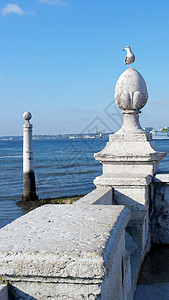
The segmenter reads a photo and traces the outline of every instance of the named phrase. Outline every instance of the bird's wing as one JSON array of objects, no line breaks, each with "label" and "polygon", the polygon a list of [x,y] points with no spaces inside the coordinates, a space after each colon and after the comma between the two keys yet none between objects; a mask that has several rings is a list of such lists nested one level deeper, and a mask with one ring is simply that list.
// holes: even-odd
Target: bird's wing
[{"label": "bird's wing", "polygon": [[127,55],[125,58],[125,64],[129,63],[128,62],[127,59]]}]

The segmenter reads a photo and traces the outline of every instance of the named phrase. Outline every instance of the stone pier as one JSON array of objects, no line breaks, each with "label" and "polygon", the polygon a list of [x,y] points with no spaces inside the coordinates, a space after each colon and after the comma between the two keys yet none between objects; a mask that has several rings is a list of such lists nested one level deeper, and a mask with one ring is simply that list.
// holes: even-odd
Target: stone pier
[{"label": "stone pier", "polygon": [[129,68],[118,79],[115,90],[115,101],[117,106],[123,110],[124,118],[123,124],[120,130],[114,134],[110,135],[109,141],[104,149],[95,155],[95,159],[100,161],[103,165],[103,174],[95,179],[94,182],[97,187],[112,187],[114,191],[114,204],[124,205],[130,209],[131,217],[126,229],[127,233],[127,237],[130,241],[129,250],[131,257],[131,269],[133,281],[133,289],[134,291],[142,262],[146,254],[150,250],[151,242],[151,228],[150,224],[153,212],[153,190],[152,181],[154,174],[158,173],[159,161],[168,153],[160,151],[152,140],[152,136],[144,131],[140,124],[139,119],[140,110],[144,107],[148,99],[148,94],[146,84],[141,74],[133,68]]},{"label": "stone pier", "polygon": [[33,147],[32,138],[32,129],[33,125],[29,122],[32,116],[30,112],[24,112],[23,117],[26,121],[24,125],[23,126],[23,192],[22,201],[31,201],[38,200],[38,196],[36,194],[35,176],[34,169]]}]

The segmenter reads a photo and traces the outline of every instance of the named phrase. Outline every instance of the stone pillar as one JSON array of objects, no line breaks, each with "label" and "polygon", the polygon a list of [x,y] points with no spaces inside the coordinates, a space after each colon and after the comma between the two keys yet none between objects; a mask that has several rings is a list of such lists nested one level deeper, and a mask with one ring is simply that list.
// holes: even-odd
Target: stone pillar
[{"label": "stone pillar", "polygon": [[23,192],[22,201],[31,201],[38,200],[38,196],[36,194],[35,176],[34,169],[33,150],[32,137],[32,129],[33,125],[29,122],[32,116],[30,112],[24,112],[23,117],[26,121],[24,125],[23,126]]},{"label": "stone pillar", "polygon": [[146,84],[143,78],[139,72],[133,68],[129,68],[118,79],[115,90],[115,101],[117,106],[123,110],[124,117],[124,121],[120,130],[109,137],[109,141],[104,149],[98,153],[95,154],[95,159],[100,161],[103,165],[103,174],[94,180],[94,184],[98,187],[103,187],[110,186],[114,188],[114,204],[122,204],[128,207],[131,213],[131,219],[127,229],[129,233],[138,247],[135,251],[136,252],[144,255],[150,245],[150,231],[149,222],[151,214],[151,184],[153,175],[158,171],[159,162],[167,153],[159,151],[152,139],[151,134],[147,134],[142,128],[139,122],[139,115],[140,111],[145,105],[148,99],[148,96]]}]

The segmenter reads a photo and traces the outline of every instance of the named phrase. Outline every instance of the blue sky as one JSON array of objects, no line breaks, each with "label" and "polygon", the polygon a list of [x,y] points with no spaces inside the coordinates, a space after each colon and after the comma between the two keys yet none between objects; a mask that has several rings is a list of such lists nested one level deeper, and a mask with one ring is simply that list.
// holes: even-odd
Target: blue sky
[{"label": "blue sky", "polygon": [[[0,135],[22,135],[22,125],[24,121],[22,117],[24,111],[30,111],[33,116],[34,134],[81,133],[86,127],[89,132],[96,122],[99,130],[117,129],[117,124],[111,118],[111,112],[115,110],[113,103],[114,90],[117,79],[126,68],[124,61],[125,54],[122,50],[126,45],[130,45],[136,56],[136,60],[133,67],[141,73],[147,84],[149,95],[149,100],[140,117],[142,126],[169,126],[169,78],[168,74],[169,66],[169,0],[157,1],[137,1],[131,0],[127,5],[127,1],[115,0],[19,0],[8,1],[1,0],[0,5],[0,98],[1,107]],[[104,111],[110,105],[108,114]],[[121,119],[118,115],[112,117]]]}]

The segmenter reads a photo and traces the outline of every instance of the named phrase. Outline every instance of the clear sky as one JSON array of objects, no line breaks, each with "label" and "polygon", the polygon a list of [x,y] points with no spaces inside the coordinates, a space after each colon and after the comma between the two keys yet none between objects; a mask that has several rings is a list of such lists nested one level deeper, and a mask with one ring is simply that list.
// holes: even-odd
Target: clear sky
[{"label": "clear sky", "polygon": [[169,126],[169,1],[144,0],[140,1],[134,0],[126,1],[118,0],[13,0],[9,1],[1,0],[0,5],[0,100],[1,106],[0,129],[0,135],[22,135],[22,125],[24,121],[22,116],[25,111],[29,111],[33,114],[32,122],[34,126],[34,134],[80,133],[85,130],[92,131],[92,128],[117,130],[116,120],[121,118],[117,115],[111,119],[111,114],[116,108],[112,103],[116,81],[120,75],[126,68],[124,61],[125,54],[122,50],[126,45],[130,45],[136,57],[133,67],[141,73],[147,84],[149,95],[149,100],[141,116],[141,126]]}]

